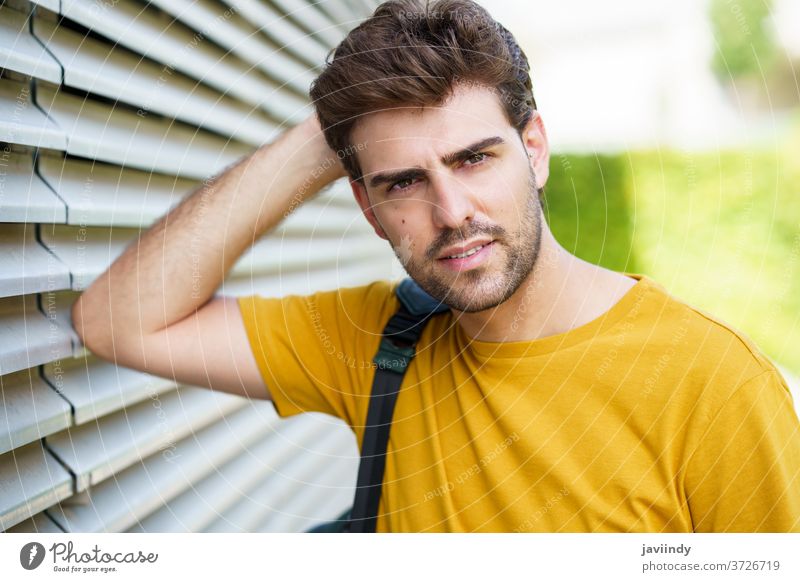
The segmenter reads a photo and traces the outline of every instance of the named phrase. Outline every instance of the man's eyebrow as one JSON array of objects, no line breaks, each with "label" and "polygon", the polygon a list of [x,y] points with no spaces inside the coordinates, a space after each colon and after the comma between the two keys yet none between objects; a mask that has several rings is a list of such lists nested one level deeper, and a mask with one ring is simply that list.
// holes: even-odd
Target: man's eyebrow
[{"label": "man's eyebrow", "polygon": [[441,159],[442,164],[448,166],[458,162],[463,161],[474,155],[478,151],[495,145],[504,144],[505,140],[499,136],[495,136],[483,139],[476,142],[459,151],[443,156]]},{"label": "man's eyebrow", "polygon": [[372,188],[376,188],[382,184],[400,182],[406,180],[411,180],[425,176],[425,171],[421,168],[410,168],[402,170],[377,174],[370,179],[369,183]]},{"label": "man's eyebrow", "polygon": [[[480,150],[489,147],[505,143],[505,140],[499,136],[494,136],[482,139],[458,151],[444,155],[441,159],[443,165],[450,165],[467,159],[474,155]],[[391,172],[379,173],[371,177],[369,184],[373,189],[385,183],[392,183],[409,179],[418,178],[425,175],[425,170],[419,167],[415,167]]]}]

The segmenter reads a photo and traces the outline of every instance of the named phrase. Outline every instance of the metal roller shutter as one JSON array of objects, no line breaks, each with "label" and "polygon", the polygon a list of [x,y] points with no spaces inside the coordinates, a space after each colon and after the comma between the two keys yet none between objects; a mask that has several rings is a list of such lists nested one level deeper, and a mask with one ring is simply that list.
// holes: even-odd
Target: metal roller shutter
[{"label": "metal roller shutter", "polygon": [[[270,402],[256,402],[117,367],[88,353],[72,329],[68,314],[75,299],[134,238],[207,178],[312,113],[307,91],[330,50],[378,4],[359,0],[152,0],[9,0],[0,5],[0,384],[4,413],[0,422],[0,531],[81,532],[301,531],[340,514],[351,502],[358,459],[354,436],[343,422],[316,413],[280,420]],[[237,263],[219,291],[232,295],[258,293],[275,296],[364,283],[391,275],[393,254],[376,241],[343,180],[291,214],[276,230],[260,239]]]}]

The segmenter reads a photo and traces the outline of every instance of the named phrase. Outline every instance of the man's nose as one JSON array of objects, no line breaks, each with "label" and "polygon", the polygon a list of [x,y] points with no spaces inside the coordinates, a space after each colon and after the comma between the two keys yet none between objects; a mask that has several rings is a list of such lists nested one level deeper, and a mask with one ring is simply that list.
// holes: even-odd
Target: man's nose
[{"label": "man's nose", "polygon": [[436,227],[442,229],[460,229],[467,220],[472,220],[475,213],[473,194],[464,183],[448,172],[438,172],[430,178],[430,184],[433,194],[433,220]]}]

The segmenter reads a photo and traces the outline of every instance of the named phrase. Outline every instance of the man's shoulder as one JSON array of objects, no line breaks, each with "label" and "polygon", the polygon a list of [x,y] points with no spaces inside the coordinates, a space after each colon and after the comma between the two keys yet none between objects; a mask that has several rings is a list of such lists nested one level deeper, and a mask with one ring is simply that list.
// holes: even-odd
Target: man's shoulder
[{"label": "man's shoulder", "polygon": [[651,333],[647,348],[681,357],[684,366],[695,374],[707,374],[719,378],[724,378],[738,385],[766,372],[779,374],[775,366],[748,335],[723,318],[672,294],[665,287],[651,279],[647,279],[652,294],[651,309],[647,314]]},{"label": "man's shoulder", "polygon": [[381,328],[390,315],[398,308],[399,302],[394,291],[400,282],[380,279],[358,285],[326,286],[311,291],[296,289],[277,294],[260,292],[237,297],[243,315],[252,318],[265,318],[270,321],[284,321],[288,324],[299,325],[305,322],[318,326],[322,323],[346,329],[362,330],[368,333]]},{"label": "man's shoulder", "polygon": [[318,291],[303,297],[311,309],[317,309],[326,317],[335,317],[341,325],[351,326],[369,333],[379,332],[388,319],[397,309],[399,305],[399,301],[395,293],[399,281],[381,279],[358,285],[341,286],[336,288]]},{"label": "man's shoulder", "polygon": [[331,289],[324,290],[314,293],[314,295],[330,294],[338,296],[341,301],[386,301],[391,299],[395,293],[395,289],[400,281],[395,281],[383,279],[378,279],[366,283],[355,285],[346,285]]}]

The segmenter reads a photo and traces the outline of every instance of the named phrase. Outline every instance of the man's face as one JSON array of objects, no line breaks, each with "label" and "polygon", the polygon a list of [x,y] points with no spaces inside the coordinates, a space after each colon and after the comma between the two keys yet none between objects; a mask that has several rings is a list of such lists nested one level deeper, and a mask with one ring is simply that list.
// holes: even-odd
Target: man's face
[{"label": "man's face", "polygon": [[[367,115],[356,124],[350,143],[360,144],[358,154],[366,188],[351,181],[357,201],[380,237],[387,239],[405,270],[427,293],[457,310],[467,312],[483,311],[508,300],[530,274],[537,260],[543,222],[537,190],[547,180],[549,155],[544,128],[536,115],[522,136],[507,121],[496,93],[476,85],[457,87],[451,99],[440,108],[400,108]],[[475,252],[461,259],[447,257]]]}]

